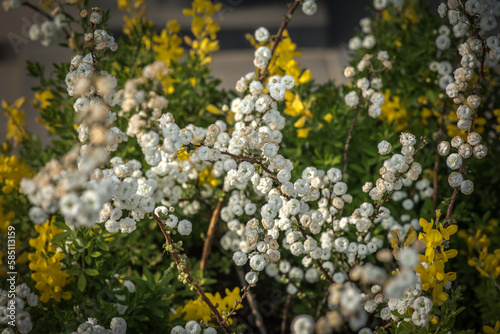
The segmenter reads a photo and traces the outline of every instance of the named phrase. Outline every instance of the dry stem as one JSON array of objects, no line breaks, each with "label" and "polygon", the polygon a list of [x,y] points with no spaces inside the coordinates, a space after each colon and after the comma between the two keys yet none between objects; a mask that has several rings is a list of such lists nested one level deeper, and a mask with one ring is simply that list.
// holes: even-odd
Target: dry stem
[{"label": "dry stem", "polygon": [[182,263],[178,251],[173,248],[173,243],[172,239],[170,235],[165,229],[164,225],[156,214],[153,213],[153,217],[158,224],[165,238],[168,247],[171,248],[171,253],[174,260],[180,272],[186,275],[186,279],[199,295],[201,300],[207,304],[211,311],[213,315],[217,321],[226,333],[231,333],[230,327],[226,324],[224,320],[216,308],[211,301],[205,294],[199,285],[194,282],[194,280],[187,269]]},{"label": "dry stem", "polygon": [[225,197],[218,201],[216,208],[212,214],[206,238],[204,244],[200,267],[202,272],[205,272],[207,259],[210,253],[212,243],[215,232],[215,228],[219,219],[221,209],[224,203]]}]

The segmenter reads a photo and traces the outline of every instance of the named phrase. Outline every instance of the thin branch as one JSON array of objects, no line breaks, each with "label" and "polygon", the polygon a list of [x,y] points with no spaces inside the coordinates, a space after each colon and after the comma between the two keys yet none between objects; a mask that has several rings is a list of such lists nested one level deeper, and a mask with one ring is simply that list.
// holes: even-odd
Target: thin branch
[{"label": "thin branch", "polygon": [[[323,266],[320,260],[318,259],[314,259],[316,263],[325,276],[325,277],[332,285],[334,282],[330,274]],[[304,229],[300,224],[300,220],[298,216],[299,215],[295,215],[295,219],[297,220],[299,231],[302,233],[303,237],[307,239],[307,234]]]},{"label": "thin branch", "polygon": [[219,219],[220,213],[224,203],[225,196],[219,200],[217,204],[216,209],[213,211],[204,244],[200,267],[202,272],[204,273],[206,268],[206,264],[211,248],[213,239],[215,232],[215,228]]},{"label": "thin branch", "polygon": [[153,213],[153,217],[158,224],[165,238],[167,245],[171,250],[170,252],[177,266],[179,271],[185,275],[187,280],[190,284],[196,291],[200,297],[201,300],[207,304],[216,320],[226,333],[232,333],[231,329],[224,321],[224,320],[216,308],[211,301],[205,294],[199,285],[194,282],[194,280],[187,269],[183,264],[178,251],[173,248],[173,243],[172,239],[170,235],[165,229],[164,225],[156,214]]},{"label": "thin branch", "polygon": [[300,4],[302,0],[295,0],[293,4],[289,9],[288,13],[287,14],[283,16],[283,19],[277,34],[271,47],[270,52],[271,50],[271,55],[270,60],[263,71],[260,77],[259,76],[259,81],[262,82],[265,80],[269,73],[268,72],[268,68],[273,56],[276,49],[283,36],[283,33],[291,19],[293,14]]},{"label": "thin branch", "polygon": [[[251,311],[255,318],[255,324],[259,330],[260,334],[267,334],[267,330],[265,326],[264,327],[263,319],[261,314],[258,310],[257,303],[253,294],[251,290],[247,290],[246,300],[247,300],[249,305],[251,309]],[[237,266],[236,265],[236,269],[241,285],[244,286],[248,285],[244,278],[244,273],[242,268]]]},{"label": "thin branch", "polygon": [[313,309],[317,308],[317,307],[313,301],[307,294],[303,292],[297,284],[285,273],[283,275],[288,279],[289,283],[293,285],[298,292],[299,293],[304,296],[304,299],[308,302],[310,307]]},{"label": "thin branch", "polygon": [[[343,174],[345,174],[347,170],[348,164],[348,155],[349,145],[352,138],[352,134],[354,129],[355,128],[358,115],[361,108],[361,104],[360,106],[359,102],[354,112],[354,118],[348,133],[348,137],[345,144],[344,153],[344,161]],[[361,90],[359,90],[358,93],[358,99],[361,95]]]},{"label": "thin branch", "polygon": [[286,332],[287,321],[288,311],[291,303],[292,295],[288,294],[287,297],[285,304],[284,313],[283,311],[283,316],[281,324],[281,334],[285,334]]},{"label": "thin branch", "polygon": [[327,289],[323,299],[319,306],[318,306],[315,318],[316,322],[320,317],[322,309],[326,302],[330,293]]},{"label": "thin branch", "polygon": [[22,5],[30,8],[36,12],[40,14],[50,20],[53,21],[54,19],[53,17],[42,9],[34,5],[27,1],[23,2],[22,1]]},{"label": "thin branch", "polygon": [[[438,151],[436,148],[434,165],[433,184],[433,207],[435,211],[437,207],[438,180],[438,172],[440,160],[440,156]],[[443,131],[444,123],[444,116],[447,112],[447,108],[448,100],[446,100],[443,105],[443,108],[441,112],[439,126],[438,136],[436,141],[438,146],[440,142],[441,142],[444,130]]]}]

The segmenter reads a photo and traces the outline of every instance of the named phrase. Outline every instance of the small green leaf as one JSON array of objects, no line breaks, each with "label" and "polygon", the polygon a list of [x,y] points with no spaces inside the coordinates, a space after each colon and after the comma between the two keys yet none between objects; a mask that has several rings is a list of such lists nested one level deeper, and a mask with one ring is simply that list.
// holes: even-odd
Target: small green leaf
[{"label": "small green leaf", "polygon": [[102,253],[98,251],[95,251],[91,253],[90,256],[94,258],[98,257],[102,255]]},{"label": "small green leaf", "polygon": [[84,271],[87,275],[92,276],[96,276],[100,273],[99,272],[97,269],[89,268],[90,269],[85,269]]},{"label": "small green leaf", "polygon": [[58,221],[56,221],[52,224],[55,224],[53,225],[60,229],[66,230],[66,231],[70,230],[69,226],[64,222]]},{"label": "small green leaf", "polygon": [[81,273],[80,269],[76,268],[70,268],[66,270],[66,273],[70,275],[75,276],[79,275]]},{"label": "small green leaf", "polygon": [[101,239],[97,239],[96,242],[97,246],[101,249],[105,251],[109,251],[109,247],[107,243]]},{"label": "small green leaf", "polygon": [[86,287],[86,283],[87,285],[85,274],[81,273],[78,279],[77,285],[79,290],[83,293]]}]

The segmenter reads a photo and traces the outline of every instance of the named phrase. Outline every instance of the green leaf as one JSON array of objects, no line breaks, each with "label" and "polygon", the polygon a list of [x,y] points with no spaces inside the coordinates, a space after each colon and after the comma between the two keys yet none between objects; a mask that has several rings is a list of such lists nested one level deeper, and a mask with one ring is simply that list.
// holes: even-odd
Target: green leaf
[{"label": "green leaf", "polygon": [[94,258],[98,257],[102,255],[102,253],[98,251],[95,251],[91,253],[90,256]]},{"label": "green leaf", "polygon": [[67,231],[71,229],[69,227],[65,222],[59,221],[56,220],[53,224],[55,224],[53,225],[60,229],[66,230]]},{"label": "green leaf", "polygon": [[96,239],[96,245],[101,249],[105,251],[109,251],[109,247],[107,243],[103,240],[101,239]]},{"label": "green leaf", "polygon": [[66,270],[66,273],[70,275],[75,276],[79,275],[81,272],[81,270],[77,268],[70,268]]},{"label": "green leaf", "polygon": [[96,276],[100,273],[99,272],[97,269],[89,268],[90,269],[85,269],[84,271],[87,275],[92,276]]},{"label": "green leaf", "polygon": [[86,278],[84,273],[81,273],[78,279],[77,285],[79,290],[83,293],[86,287],[87,281],[86,283]]},{"label": "green leaf", "polygon": [[63,232],[56,235],[51,239],[52,243],[59,243],[59,242],[64,240],[72,233],[69,231],[67,232]]}]

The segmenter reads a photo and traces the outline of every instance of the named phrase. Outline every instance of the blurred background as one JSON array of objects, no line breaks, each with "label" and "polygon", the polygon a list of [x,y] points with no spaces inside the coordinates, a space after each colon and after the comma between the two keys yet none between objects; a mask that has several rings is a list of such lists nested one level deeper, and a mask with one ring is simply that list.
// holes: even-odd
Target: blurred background
[{"label": "blurred background", "polygon": [[[355,31],[359,30],[359,20],[371,14],[364,9],[369,5],[370,0],[343,1],[325,0],[317,0],[318,12],[313,16],[307,16],[298,8],[288,28],[292,40],[302,52],[302,57],[298,60],[302,68],[309,68],[315,80],[320,83],[330,80],[343,83],[342,72],[348,61],[348,52],[347,43]],[[26,60],[39,61],[48,69],[54,63],[71,60],[72,54],[68,49],[56,46],[44,47],[38,42],[30,41],[28,37],[28,29],[32,23],[41,23],[41,15],[24,6],[8,12],[0,11],[0,19],[0,99],[12,103],[21,96],[25,96],[29,102],[25,106],[28,131],[38,133],[45,133],[44,128],[34,121],[36,110],[30,106],[33,96],[31,88],[35,83],[26,73]],[[215,15],[215,20],[221,24],[221,30],[218,34],[221,49],[213,55],[212,67],[214,76],[221,79],[223,88],[232,88],[240,77],[253,69],[253,48],[245,38],[245,34],[254,32],[260,26],[267,27],[271,34],[275,34],[291,0],[216,0],[223,5],[222,10]],[[190,34],[190,17],[182,16],[182,9],[190,6],[190,0],[146,0],[147,15],[160,31],[169,19],[178,19],[182,34]],[[118,9],[116,0],[96,0],[93,4],[111,12],[111,19],[109,23],[109,31],[115,38],[122,36],[123,14]],[[0,116],[0,138],[5,138],[5,119]],[[30,0],[38,5],[38,1]]]}]

